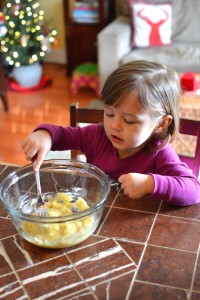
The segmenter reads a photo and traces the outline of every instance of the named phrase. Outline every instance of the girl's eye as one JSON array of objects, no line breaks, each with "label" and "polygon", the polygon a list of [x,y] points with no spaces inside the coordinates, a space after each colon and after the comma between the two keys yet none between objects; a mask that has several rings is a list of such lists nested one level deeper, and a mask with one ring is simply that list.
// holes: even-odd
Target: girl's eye
[{"label": "girl's eye", "polygon": [[129,121],[125,119],[124,118],[125,123],[130,124],[134,124],[136,122],[132,121]]},{"label": "girl's eye", "polygon": [[113,117],[115,115],[111,113],[106,113],[106,116],[109,117]]}]

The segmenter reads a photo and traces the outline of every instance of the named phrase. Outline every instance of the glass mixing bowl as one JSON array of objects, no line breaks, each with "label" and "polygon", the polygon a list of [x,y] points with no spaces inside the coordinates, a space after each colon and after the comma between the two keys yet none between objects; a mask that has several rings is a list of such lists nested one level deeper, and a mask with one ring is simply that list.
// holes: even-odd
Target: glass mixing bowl
[{"label": "glass mixing bowl", "polygon": [[54,160],[45,160],[39,169],[41,185],[42,195],[48,206],[47,210],[48,215],[44,216],[40,216],[36,208],[37,192],[36,182],[32,164],[27,165],[18,169],[11,173],[1,182],[0,189],[0,194],[2,202],[18,232],[25,239],[31,243],[42,247],[53,248],[60,248],[67,247],[78,244],[86,239],[94,232],[98,225],[101,218],[106,200],[110,191],[110,181],[105,173],[93,165],[86,163],[68,160]]}]

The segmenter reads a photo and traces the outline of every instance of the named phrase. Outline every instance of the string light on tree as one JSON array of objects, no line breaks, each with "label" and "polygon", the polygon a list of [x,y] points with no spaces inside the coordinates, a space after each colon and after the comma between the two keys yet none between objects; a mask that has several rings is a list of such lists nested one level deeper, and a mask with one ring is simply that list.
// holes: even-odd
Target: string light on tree
[{"label": "string light on tree", "polygon": [[7,30],[5,26],[5,18],[3,14],[3,13],[0,12],[0,38],[1,38],[6,34]]},{"label": "string light on tree", "polygon": [[46,26],[44,23],[44,11],[40,10],[39,3],[35,0],[4,0],[4,8],[3,12],[0,12],[0,20],[3,20],[4,24],[4,35],[1,35],[1,51],[4,57],[8,64],[12,66],[16,66],[27,65],[32,64],[38,61],[42,61],[50,48],[50,44],[58,44],[55,38],[58,32],[51,26]]}]

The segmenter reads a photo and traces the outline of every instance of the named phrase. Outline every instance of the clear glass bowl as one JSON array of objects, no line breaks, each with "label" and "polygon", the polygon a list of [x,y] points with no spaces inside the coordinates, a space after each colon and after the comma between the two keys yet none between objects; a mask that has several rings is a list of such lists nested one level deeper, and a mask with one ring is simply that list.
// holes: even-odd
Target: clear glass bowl
[{"label": "clear glass bowl", "polygon": [[37,195],[37,190],[34,171],[33,170],[32,164],[27,165],[18,169],[11,173],[1,182],[0,193],[2,202],[18,232],[25,239],[31,243],[42,247],[53,248],[60,248],[67,247],[78,244],[86,239],[94,232],[98,225],[101,218],[106,200],[110,191],[110,182],[106,174],[96,167],[90,164],[68,160],[45,160],[39,169],[42,193],[45,200],[49,198],[55,199],[60,196],[61,198],[56,205],[60,205],[63,200],[69,195],[71,196],[70,204],[77,201],[80,196],[89,207],[83,210],[78,207],[78,210],[72,211],[70,215],[65,214],[58,216],[53,211],[53,215],[49,216],[40,216],[34,212]]}]

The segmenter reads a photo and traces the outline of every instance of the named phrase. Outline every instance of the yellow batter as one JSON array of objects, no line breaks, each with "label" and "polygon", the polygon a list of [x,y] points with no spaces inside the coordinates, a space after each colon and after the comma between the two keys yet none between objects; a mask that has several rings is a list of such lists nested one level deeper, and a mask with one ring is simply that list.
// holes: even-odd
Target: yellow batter
[{"label": "yellow batter", "polygon": [[[59,223],[52,223],[48,224],[42,223],[36,223],[25,221],[22,225],[22,235],[30,242],[43,247],[54,248],[59,248],[71,246],[79,243],[84,240],[91,235],[94,230],[96,226],[94,227],[95,224],[93,216],[88,216],[77,220],[70,221]],[[73,214],[74,209],[79,212],[83,211],[89,208],[89,207],[85,200],[80,197],[73,203],[70,201],[72,200],[70,195],[62,193],[58,193],[55,198],[50,198],[46,204],[48,211],[48,216],[50,217],[65,216]]]}]

